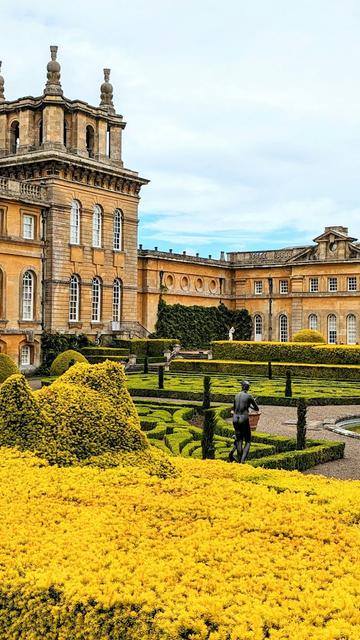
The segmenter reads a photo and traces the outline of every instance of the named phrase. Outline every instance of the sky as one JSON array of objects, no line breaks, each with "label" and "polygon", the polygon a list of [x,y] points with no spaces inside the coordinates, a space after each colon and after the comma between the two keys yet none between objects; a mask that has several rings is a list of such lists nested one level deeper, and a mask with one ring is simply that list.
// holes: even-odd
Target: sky
[{"label": "sky", "polygon": [[75,0],[49,3],[43,0],[0,0],[1,32],[0,55],[7,99],[43,93],[50,44],[58,44],[64,94],[70,99],[78,98],[98,106],[103,67],[110,67],[115,107],[127,122],[123,140],[124,165],[152,181],[141,191],[139,241],[146,248],[173,249],[218,258],[220,251],[248,250],[309,244],[327,225],[347,225],[352,236],[360,237],[360,3],[356,0],[195,0]]}]

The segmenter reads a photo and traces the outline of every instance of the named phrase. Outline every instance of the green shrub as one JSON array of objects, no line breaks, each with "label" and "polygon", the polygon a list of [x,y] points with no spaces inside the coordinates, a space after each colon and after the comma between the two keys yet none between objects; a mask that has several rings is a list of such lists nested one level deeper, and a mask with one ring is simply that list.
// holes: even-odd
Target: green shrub
[{"label": "green shrub", "polygon": [[81,362],[86,363],[88,362],[85,356],[78,352],[73,350],[67,350],[57,356],[51,365],[50,370],[50,376],[59,376],[68,370],[70,366],[71,366],[77,362]]},{"label": "green shrub", "polygon": [[118,339],[114,341],[117,347],[128,350],[128,352],[141,358],[147,356],[154,358],[158,357],[162,358],[164,351],[171,350],[178,340],[173,338],[163,339],[165,338],[153,339],[148,338],[144,339],[132,338],[134,339]]},{"label": "green shrub", "polygon": [[92,346],[88,347],[81,348],[81,353],[87,357],[90,356],[99,356],[103,357],[110,356],[128,356],[130,352],[128,348],[115,348],[104,346]]},{"label": "green shrub", "polygon": [[204,418],[203,434],[201,443],[202,447],[202,459],[214,459],[215,457],[214,437],[216,421],[215,414],[213,410],[209,409],[205,411]]},{"label": "green shrub", "polygon": [[319,464],[343,458],[344,454],[345,443],[341,442],[330,442],[319,441],[317,442],[311,442],[312,446],[300,451],[291,451],[249,461],[252,466],[276,469],[296,470],[303,471]]},{"label": "green shrub", "polygon": [[360,364],[360,345],[333,345],[309,343],[297,343],[238,341],[214,341],[212,344],[212,352],[214,360],[229,360],[233,361],[237,360],[259,362],[274,362],[325,364]]},{"label": "green shrub", "polygon": [[326,341],[322,334],[319,331],[310,329],[302,329],[296,333],[292,338],[293,342],[309,343],[321,343],[326,344]]},{"label": "green shrub", "polygon": [[204,411],[210,409],[211,403],[211,377],[209,376],[204,376],[203,381],[203,399],[202,408]]},{"label": "green shrub", "polygon": [[252,328],[251,317],[246,309],[231,310],[221,303],[218,307],[206,307],[198,305],[186,305],[178,304],[168,305],[161,296],[158,307],[158,314],[156,326],[156,337],[162,337],[167,338],[174,335],[185,348],[200,348],[209,347],[211,341],[215,339],[223,339],[228,337],[229,327],[234,326],[236,337],[240,339],[250,339]]},{"label": "green shrub", "polygon": [[164,366],[160,366],[158,369],[158,388],[160,389],[164,389]]},{"label": "green shrub", "polygon": [[77,351],[81,351],[81,349],[91,344],[90,340],[83,334],[76,335],[74,334],[64,334],[56,332],[43,331],[41,338],[42,368],[44,372],[48,372],[51,364],[58,354],[71,349]]},{"label": "green shrub", "polygon": [[292,389],[291,376],[291,372],[290,370],[286,370],[286,378],[285,393],[285,397],[292,397]]},{"label": "green shrub", "polygon": [[307,409],[306,402],[303,398],[299,398],[297,406],[297,449],[300,450],[305,449],[306,445],[306,417]]},{"label": "green shrub", "polygon": [[5,381],[8,377],[13,375],[19,373],[18,369],[13,360],[6,354],[0,352],[0,384]]},{"label": "green shrub", "polygon": [[[170,364],[170,369],[172,373],[181,372],[198,374],[203,373],[224,374],[248,377],[257,376],[268,377],[268,364],[265,362],[256,362],[237,360],[201,360],[175,359]],[[271,367],[273,376],[278,377],[285,377],[287,368],[294,377],[301,377],[311,379],[320,379],[358,381],[360,382],[360,365],[345,365],[317,364],[294,362],[272,362]]]}]

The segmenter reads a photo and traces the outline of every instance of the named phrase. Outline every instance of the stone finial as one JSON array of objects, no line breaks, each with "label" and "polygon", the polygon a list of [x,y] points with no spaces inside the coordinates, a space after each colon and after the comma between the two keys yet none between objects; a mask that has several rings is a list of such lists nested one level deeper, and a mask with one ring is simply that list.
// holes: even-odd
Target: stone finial
[{"label": "stone finial", "polygon": [[115,112],[113,101],[113,85],[109,82],[110,74],[110,69],[106,68],[102,71],[104,71],[104,81],[101,86],[101,96],[100,107],[112,113],[116,113]]},{"label": "stone finial", "polygon": [[61,73],[60,74],[61,69],[60,65],[57,60],[57,54],[58,46],[50,46],[51,55],[51,59],[47,65],[47,80],[44,92],[44,95],[63,95],[60,79]]},{"label": "stone finial", "polygon": [[[4,79],[2,75],[0,73],[0,102],[2,102],[5,100],[4,89]],[[0,70],[1,72],[2,61],[0,61]]]}]

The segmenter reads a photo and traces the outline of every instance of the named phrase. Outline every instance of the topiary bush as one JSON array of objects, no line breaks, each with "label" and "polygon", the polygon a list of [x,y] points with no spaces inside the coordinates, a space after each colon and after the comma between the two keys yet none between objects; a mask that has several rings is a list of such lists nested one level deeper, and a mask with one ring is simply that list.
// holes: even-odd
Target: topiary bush
[{"label": "topiary bush", "polygon": [[77,362],[87,363],[88,361],[86,357],[82,354],[74,350],[68,350],[59,354],[52,363],[50,369],[50,376],[60,376],[68,370],[70,366],[71,366]]},{"label": "topiary bush", "polygon": [[64,466],[82,463],[101,467],[118,466],[138,466],[152,473],[165,477],[172,464],[168,459],[161,458],[161,454],[154,454],[145,435],[141,430],[137,412],[125,384],[124,369],[120,364],[108,361],[97,365],[77,363],[51,385],[33,393],[22,374],[12,376],[0,387],[0,446],[16,446],[23,450],[30,450],[47,459],[49,463]]},{"label": "topiary bush", "polygon": [[24,376],[21,373],[10,376],[3,384],[0,390],[0,446],[15,446],[22,450],[29,450],[38,451],[43,448],[45,435],[47,426],[46,421],[32,393],[31,389]]},{"label": "topiary bush", "polygon": [[326,341],[322,334],[319,331],[310,329],[303,329],[294,334],[293,339],[292,337],[293,342],[310,343],[319,343],[326,344]]},{"label": "topiary bush", "polygon": [[0,353],[0,384],[6,380],[10,376],[19,373],[19,371],[14,362],[7,354]]}]

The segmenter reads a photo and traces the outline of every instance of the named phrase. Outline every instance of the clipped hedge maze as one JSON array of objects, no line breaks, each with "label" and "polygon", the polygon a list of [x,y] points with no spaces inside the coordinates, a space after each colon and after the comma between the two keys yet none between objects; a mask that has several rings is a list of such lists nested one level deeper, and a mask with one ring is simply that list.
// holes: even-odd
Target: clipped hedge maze
[{"label": "clipped hedge maze", "polygon": [[[195,415],[195,408],[187,406],[179,408],[178,405],[161,405],[153,403],[140,403],[136,404],[142,428],[147,435],[151,444],[171,455],[198,459],[202,457],[201,441],[202,433],[202,428],[190,422]],[[344,457],[344,443],[336,442],[307,440],[307,449],[300,451],[296,451],[296,438],[290,438],[282,436],[272,436],[268,434],[253,431],[253,438],[249,456],[250,465],[276,468],[305,470],[317,464]],[[220,406],[215,409],[216,426],[214,439],[215,459],[226,460],[233,445],[233,427],[226,419],[230,416],[230,406]]]}]

